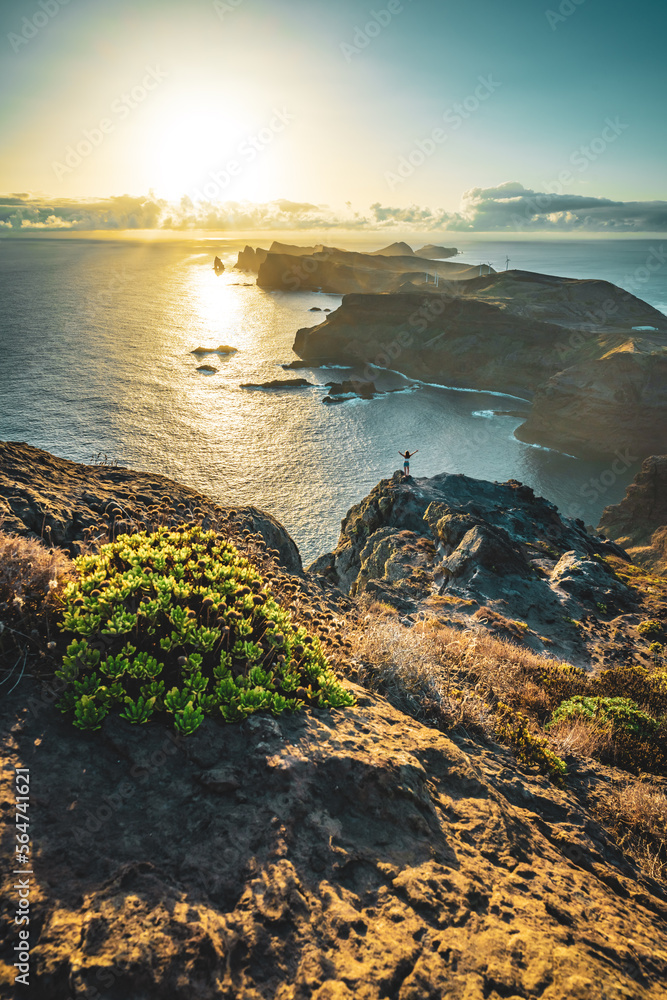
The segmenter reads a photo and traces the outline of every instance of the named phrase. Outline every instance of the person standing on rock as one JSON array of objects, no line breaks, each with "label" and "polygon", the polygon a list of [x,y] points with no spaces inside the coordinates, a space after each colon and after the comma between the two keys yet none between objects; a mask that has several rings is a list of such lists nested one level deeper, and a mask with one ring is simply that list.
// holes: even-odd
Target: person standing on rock
[{"label": "person standing on rock", "polygon": [[411,453],[408,449],[404,454],[399,451],[399,455],[404,458],[403,469],[404,477],[406,478],[410,476],[410,470],[409,463],[412,456],[418,452],[418,449]]}]

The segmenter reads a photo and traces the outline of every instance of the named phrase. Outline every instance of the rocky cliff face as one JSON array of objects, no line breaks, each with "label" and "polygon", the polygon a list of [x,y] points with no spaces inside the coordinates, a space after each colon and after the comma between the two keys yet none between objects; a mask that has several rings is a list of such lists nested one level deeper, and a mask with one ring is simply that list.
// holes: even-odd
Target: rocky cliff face
[{"label": "rocky cliff face", "polygon": [[256,273],[268,254],[267,250],[260,248],[256,249],[250,246],[246,246],[243,250],[239,252],[235,268],[241,270]]},{"label": "rocky cliff face", "polygon": [[635,462],[647,454],[667,451],[667,347],[661,346],[653,350],[643,341],[633,341],[604,354],[601,358],[573,365],[555,374],[537,388],[527,420],[516,432],[518,439],[552,447],[580,457],[597,458],[618,453],[627,454],[629,462]]},{"label": "rocky cliff face", "polygon": [[619,504],[607,507],[602,514],[599,529],[624,547],[637,563],[659,573],[667,573],[667,455],[654,455],[644,460],[640,471],[626,492],[626,496]]},{"label": "rocky cliff face", "polygon": [[400,371],[409,376],[427,381],[470,388],[489,389],[527,396],[552,372],[557,362],[556,345],[563,331],[553,324],[539,324],[511,314],[494,304],[470,298],[412,292],[389,295],[346,295],[341,306],[317,327],[298,330],[293,349],[302,358],[312,361],[335,361],[349,364],[370,363]]},{"label": "rocky cliff face", "polygon": [[[527,421],[517,432],[519,439],[552,447],[583,457],[600,457],[628,448],[640,458],[653,451],[667,451],[667,318],[647,304],[607,282],[565,279],[525,272],[504,272],[449,283],[438,293],[431,284],[426,291],[388,295],[346,295],[340,307],[318,326],[297,331],[293,350],[303,359],[373,364],[444,385],[500,391],[535,399]],[[647,332],[636,331],[634,327],[651,327]]]}]

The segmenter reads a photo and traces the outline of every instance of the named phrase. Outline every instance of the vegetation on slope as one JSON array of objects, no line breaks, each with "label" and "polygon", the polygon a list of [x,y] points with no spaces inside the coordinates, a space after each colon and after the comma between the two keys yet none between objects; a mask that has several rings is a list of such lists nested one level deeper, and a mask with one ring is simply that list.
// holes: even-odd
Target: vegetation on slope
[{"label": "vegetation on slope", "polygon": [[318,642],[302,627],[294,629],[288,613],[276,602],[257,571],[231,543],[197,527],[176,531],[162,530],[149,535],[144,532],[121,536],[95,554],[75,559],[77,578],[65,586],[62,630],[72,638],[57,674],[68,686],[58,705],[65,712],[72,712],[75,727],[95,729],[114,706],[131,723],[145,723],[156,711],[172,713],[176,730],[186,735],[196,730],[206,715],[221,715],[226,722],[236,722],[265,709],[275,714],[309,705],[338,707],[353,704],[354,698],[335,677]]}]

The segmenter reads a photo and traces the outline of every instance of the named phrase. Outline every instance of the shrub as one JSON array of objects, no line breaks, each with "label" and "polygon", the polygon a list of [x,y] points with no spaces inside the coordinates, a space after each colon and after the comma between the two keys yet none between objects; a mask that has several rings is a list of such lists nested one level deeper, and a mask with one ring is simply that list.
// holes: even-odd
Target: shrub
[{"label": "shrub", "polygon": [[559,706],[553,714],[551,722],[545,727],[550,730],[566,720],[585,719],[602,727],[608,726],[612,737],[610,747],[601,749],[600,759],[631,771],[644,770],[663,774],[667,769],[667,757],[665,751],[665,725],[647,713],[629,698],[617,697],[587,697],[575,696]]},{"label": "shrub", "polygon": [[65,587],[61,629],[70,639],[57,676],[67,683],[59,708],[72,713],[75,727],[96,730],[112,708],[121,707],[120,716],[133,723],[145,723],[156,712],[171,713],[176,730],[184,734],[193,733],[206,715],[220,715],[231,723],[258,711],[279,713],[308,705],[337,707],[354,704],[354,698],[335,677],[317,638],[311,637],[303,627],[296,628],[265,586],[260,575],[232,544],[198,527],[123,535],[94,554],[75,559],[77,578]]},{"label": "shrub", "polygon": [[667,672],[658,670],[649,670],[640,666],[631,666],[627,667],[615,667],[602,671],[593,685],[601,695],[618,696],[628,698],[647,709],[656,717],[667,712]]},{"label": "shrub", "polygon": [[540,772],[549,776],[556,784],[561,785],[567,772],[566,763],[552,751],[546,739],[530,731],[528,718],[521,713],[515,711],[505,703],[499,702],[497,708],[496,738],[513,749],[516,755],[525,765],[538,768]]},{"label": "shrub", "polygon": [[637,624],[637,631],[639,635],[646,636],[644,635],[651,636],[659,635],[663,630],[663,626],[661,622],[656,620],[646,620]]},{"label": "shrub", "polygon": [[624,730],[636,736],[652,734],[658,726],[657,721],[645,712],[631,699],[620,697],[598,697],[574,696],[561,704],[554,712],[551,721],[546,728],[562,720],[579,716],[602,724],[609,723],[615,731]]}]

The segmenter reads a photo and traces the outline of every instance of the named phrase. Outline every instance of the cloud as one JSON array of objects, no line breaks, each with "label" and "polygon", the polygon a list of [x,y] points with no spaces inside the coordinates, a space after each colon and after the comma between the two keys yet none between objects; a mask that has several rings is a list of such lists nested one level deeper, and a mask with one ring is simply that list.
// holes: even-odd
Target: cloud
[{"label": "cloud", "polygon": [[454,213],[438,210],[422,209],[416,206],[409,208],[391,208],[375,204],[371,209],[378,224],[383,227],[395,226],[470,232],[505,231],[510,232],[534,231],[609,232],[667,232],[667,201],[634,202],[613,201],[605,198],[558,193],[539,192],[526,188],[518,182],[509,182],[494,188],[474,188],[464,193],[459,211]]},{"label": "cloud", "polygon": [[667,201],[625,202],[599,197],[534,191],[517,182],[508,182],[492,188],[474,188],[464,193],[458,212],[419,206],[395,207],[374,203],[366,214],[354,212],[349,202],[340,212],[324,205],[280,199],[266,203],[193,201],[189,196],[174,204],[154,196],[137,197],[126,195],[94,200],[65,199],[55,202],[23,193],[0,197],[0,228],[5,235],[35,230],[61,230],[80,231],[141,229],[235,231],[312,229],[449,231],[468,232],[529,232],[618,233],[667,231]]}]

